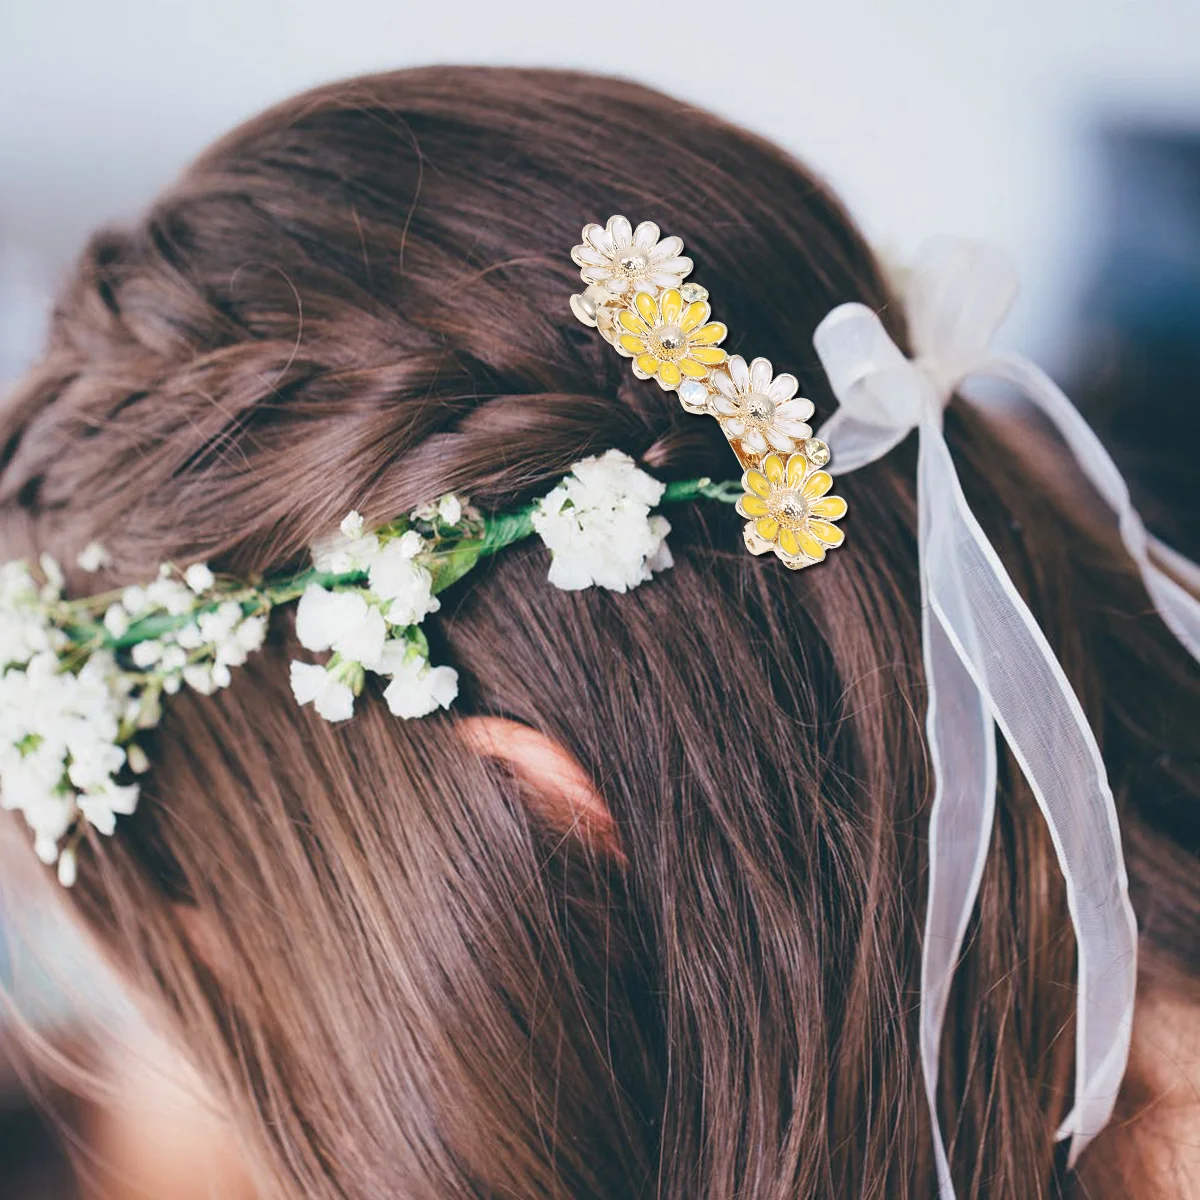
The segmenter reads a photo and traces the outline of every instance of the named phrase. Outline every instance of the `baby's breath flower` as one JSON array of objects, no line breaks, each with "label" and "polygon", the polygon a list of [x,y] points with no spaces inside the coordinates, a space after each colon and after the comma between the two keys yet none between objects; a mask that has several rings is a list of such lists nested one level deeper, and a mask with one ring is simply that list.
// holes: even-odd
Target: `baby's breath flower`
[{"label": "baby's breath flower", "polygon": [[386,636],[386,624],[379,608],[368,603],[361,593],[353,591],[331,591],[311,583],[300,598],[296,618],[296,632],[301,644],[311,651],[332,650],[345,658],[369,667],[378,661]]},{"label": "baby's breath flower", "polygon": [[463,510],[463,502],[455,495],[451,493],[444,496],[439,500],[437,508],[437,515],[446,525],[456,526],[462,518]]},{"label": "baby's breath flower", "polygon": [[429,570],[415,561],[415,556],[424,546],[423,540],[411,530],[401,538],[386,545],[373,560],[369,574],[370,588],[387,604],[384,610],[389,624],[397,626],[417,625],[424,617],[440,608],[440,603],[432,592],[432,577]]},{"label": "baby's breath flower", "polygon": [[353,510],[342,522],[338,532],[315,543],[311,549],[313,564],[316,569],[324,573],[344,574],[367,569],[373,556],[379,550],[380,540],[374,533],[365,533],[362,516]]},{"label": "baby's breath flower", "polygon": [[80,796],[78,806],[85,819],[105,836],[111,836],[115,831],[117,815],[131,815],[136,809],[138,798],[138,789],[136,785],[120,786],[110,785]]},{"label": "baby's breath flower", "polygon": [[400,662],[393,664],[392,679],[384,692],[385,700],[392,714],[405,719],[416,719],[427,715],[441,708],[449,708],[458,694],[458,673],[449,666],[432,667],[422,655],[412,649]]},{"label": "baby's breath flower", "polygon": [[97,572],[110,565],[112,561],[111,556],[99,541],[91,541],[80,553],[77,557],[77,564],[81,570],[91,573]]},{"label": "baby's breath flower", "polygon": [[131,585],[123,590],[121,603],[130,617],[137,617],[143,614],[150,605],[146,589],[139,585]]},{"label": "baby's breath flower", "polygon": [[194,690],[203,695],[212,695],[217,689],[217,685],[214,679],[211,665],[198,663],[185,667],[182,673],[184,682]]},{"label": "baby's breath flower", "polygon": [[165,576],[162,576],[146,587],[145,594],[148,607],[161,609],[174,616],[179,616],[193,611],[196,605],[195,595],[188,586],[176,579]]},{"label": "baby's breath flower", "polygon": [[179,672],[188,664],[188,654],[177,642],[164,648],[158,662],[160,670],[167,673]]},{"label": "baby's breath flower", "polygon": [[302,705],[312,703],[320,716],[331,722],[338,722],[352,718],[354,707],[354,693],[351,687],[334,673],[322,666],[294,661],[290,665],[290,681],[293,693],[298,703]]},{"label": "baby's breath flower", "polygon": [[193,593],[200,594],[212,588],[215,583],[215,576],[206,563],[195,563],[188,567],[184,576],[186,585]]},{"label": "baby's breath flower", "polygon": [[41,598],[48,603],[60,599],[65,582],[65,577],[57,560],[51,554],[43,553],[39,559],[39,564],[46,581],[41,591]]},{"label": "baby's breath flower", "polygon": [[164,649],[162,642],[155,640],[146,640],[133,645],[131,652],[131,657],[135,665],[144,670],[153,666],[161,659]]},{"label": "baby's breath flower", "polygon": [[615,449],[576,464],[571,475],[541,501],[533,515],[533,526],[551,552],[550,582],[563,590],[576,590],[595,585],[622,592],[649,579],[654,572],[673,565],[665,539],[671,528],[666,519],[649,511],[661,500],[665,485],[639,469],[630,457]]},{"label": "baby's breath flower", "polygon": [[115,639],[119,639],[128,631],[131,622],[129,613],[125,605],[121,603],[114,603],[106,609],[103,619],[103,624],[110,635]]},{"label": "baby's breath flower", "polygon": [[57,875],[60,885],[67,888],[73,887],[77,877],[77,856],[74,847],[68,847],[59,854],[57,869]]}]

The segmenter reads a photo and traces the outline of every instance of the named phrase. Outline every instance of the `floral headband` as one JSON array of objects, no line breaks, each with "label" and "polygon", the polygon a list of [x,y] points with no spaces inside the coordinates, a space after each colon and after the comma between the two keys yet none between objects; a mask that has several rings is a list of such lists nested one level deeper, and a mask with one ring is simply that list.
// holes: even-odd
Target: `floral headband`
[{"label": "floral headband", "polygon": [[[462,498],[449,494],[373,531],[355,511],[312,549],[312,567],[291,576],[248,581],[218,576],[205,564],[163,564],[153,582],[75,599],[64,598],[64,574],[55,559],[43,554],[36,569],[19,560],[0,567],[0,806],[23,813],[39,855],[68,887],[77,877],[77,845],[89,827],[107,836],[138,806],[140,776],[151,766],[139,738],[161,722],[164,699],[187,687],[206,695],[231,685],[232,671],[263,645],[274,608],[295,602],[297,640],[325,662],[291,662],[290,681],[296,700],[332,722],[349,719],[369,673],[387,680],[382,694],[392,714],[410,720],[450,706],[458,692],[454,667],[431,664],[423,621],[441,606],[437,595],[467,574],[481,559],[536,534],[550,551],[549,583],[566,591],[598,586],[624,593],[672,564],[661,506],[704,498],[732,504],[746,517],[745,542],[756,555],[772,550],[792,569],[816,563],[843,538],[833,522],[846,512],[844,501],[829,495],[828,450],[804,421],[814,410],[791,375],[774,376],[765,358],[748,364],[718,348],[726,327],[711,320],[705,289],[681,282],[691,267],[678,238],[660,239],[657,226],[613,217],[606,230],[591,224],[573,254],[591,287],[570,301],[577,316],[600,329],[633,364],[634,373],[678,394],[687,410],[716,415],[745,469],[741,482],[657,481],[617,449],[582,461],[547,496],[516,512],[486,515]],[[96,573],[111,565],[105,549],[94,542],[78,558],[80,568]]]}]

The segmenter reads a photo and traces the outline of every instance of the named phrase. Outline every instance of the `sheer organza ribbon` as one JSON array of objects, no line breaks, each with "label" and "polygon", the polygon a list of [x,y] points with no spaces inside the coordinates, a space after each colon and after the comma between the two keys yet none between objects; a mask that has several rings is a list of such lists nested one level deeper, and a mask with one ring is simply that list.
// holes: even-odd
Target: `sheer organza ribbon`
[{"label": "sheer organza ribbon", "polygon": [[1137,938],[1113,797],[1096,739],[1054,652],[967,504],[942,429],[943,409],[951,393],[969,376],[992,376],[1014,385],[1053,423],[1086,476],[1114,512],[1124,542],[1161,617],[1193,656],[1200,658],[1200,605],[1188,589],[1200,585],[1200,568],[1150,537],[1132,506],[1124,480],[1091,428],[1050,378],[1028,360],[988,349],[1016,294],[1016,275],[1002,255],[982,244],[942,239],[926,246],[908,280],[905,304],[916,359],[908,360],[890,338],[874,311],[858,303],[840,305],[814,332],[814,345],[841,405],[819,434],[834,450],[833,469],[842,475],[885,456],[914,429],[919,430],[917,489],[924,660],[928,690],[927,732],[935,784],[929,827],[930,864],[920,1003],[920,1052],[933,1125],[941,1197],[950,1200],[954,1194],[936,1103],[939,1046],[950,984],[980,883],[994,819],[996,776],[995,728],[1001,729],[1045,817],[1063,875],[1078,948],[1075,1101],[1057,1136],[1071,1138],[1071,1164],[1110,1118],[1128,1056],[1136,982]]}]

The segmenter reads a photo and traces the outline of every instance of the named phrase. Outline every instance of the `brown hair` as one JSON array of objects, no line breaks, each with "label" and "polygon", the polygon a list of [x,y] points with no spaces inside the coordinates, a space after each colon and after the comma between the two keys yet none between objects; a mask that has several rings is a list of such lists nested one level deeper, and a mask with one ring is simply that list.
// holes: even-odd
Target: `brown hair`
[{"label": "brown hair", "polygon": [[[291,701],[286,663],[297,651],[286,614],[229,691],[171,703],[140,812],[84,852],[73,903],[143,991],[160,998],[259,1155],[264,1189],[304,1197],[919,1197],[934,1191],[928,1124],[915,1047],[929,777],[923,740],[912,446],[840,482],[850,504],[847,547],[798,575],[745,554],[732,510],[703,502],[672,513],[675,568],[628,595],[551,589],[539,544],[508,550],[450,592],[430,626],[436,657],[462,673],[456,712],[402,723],[372,693],[349,724],[331,727]],[[304,94],[218,142],[132,229],[95,236],[56,309],[48,351],[7,405],[0,490],[7,557],[49,548],[66,561],[95,536],[114,554],[116,581],[138,580],[165,558],[246,574],[291,567],[353,506],[380,522],[451,489],[503,509],[545,490],[579,457],[618,446],[664,479],[734,473],[717,423],[693,418],[574,321],[566,300],[580,283],[567,255],[583,223],[623,211],[683,237],[733,334],[729,343],[794,372],[822,415],[833,405],[809,341],[817,321],[841,300],[870,303],[902,340],[902,320],[871,252],[831,193],[779,149],[697,110],[627,82],[559,72],[432,68],[364,79]],[[1046,483],[995,424],[956,400],[946,422],[970,501],[1057,650],[1101,738],[1125,819],[1135,877],[1151,861],[1160,885],[1136,896],[1145,936],[1186,962],[1196,949],[1197,686],[1110,535]],[[1048,1195],[1065,1177],[1053,1138],[1072,1084],[1073,945],[1053,851],[1030,793],[1006,758],[996,835],[949,1014],[940,1093],[960,1196]],[[529,724],[568,748],[604,795],[621,838],[622,862],[547,827],[511,776],[455,737],[456,714],[495,714]],[[219,954],[197,952],[194,917],[220,941]]]}]

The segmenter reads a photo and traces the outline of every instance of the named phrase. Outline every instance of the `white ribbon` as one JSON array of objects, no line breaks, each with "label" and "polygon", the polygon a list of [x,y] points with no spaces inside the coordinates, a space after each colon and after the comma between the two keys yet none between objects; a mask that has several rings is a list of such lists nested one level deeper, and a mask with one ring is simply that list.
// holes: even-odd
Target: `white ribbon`
[{"label": "white ribbon", "polygon": [[1059,388],[1035,365],[1017,356],[990,352],[990,343],[1016,295],[1016,277],[1006,259],[985,245],[942,239],[926,246],[908,283],[905,308],[917,358],[909,361],[892,341],[874,311],[856,302],[833,309],[814,332],[814,345],[841,405],[819,434],[834,450],[834,468],[840,475],[877,460],[919,428],[917,491],[924,664],[928,691],[927,732],[935,784],[930,816],[930,873],[922,963],[920,1051],[932,1121],[941,1197],[953,1200],[954,1192],[936,1105],[939,1047],[950,984],[982,876],[994,818],[996,775],[995,728],[1000,728],[1042,810],[1063,872],[1078,952],[1075,1103],[1057,1134],[1070,1139],[1071,1165],[1111,1116],[1128,1056],[1136,984],[1137,940],[1114,801],[1095,736],[1052,649],[966,502],[942,429],[943,406],[966,376],[990,375],[1016,385],[1053,423],[1086,476],[1114,512],[1122,538],[1162,618],[1192,655],[1200,659],[1200,602],[1186,589],[1200,582],[1200,568],[1149,536],[1130,501],[1125,482],[1095,434]]}]

